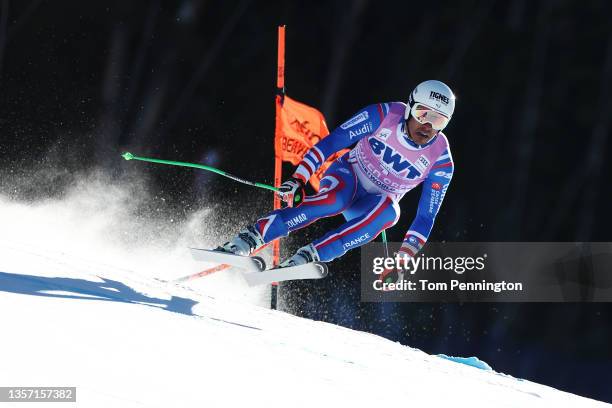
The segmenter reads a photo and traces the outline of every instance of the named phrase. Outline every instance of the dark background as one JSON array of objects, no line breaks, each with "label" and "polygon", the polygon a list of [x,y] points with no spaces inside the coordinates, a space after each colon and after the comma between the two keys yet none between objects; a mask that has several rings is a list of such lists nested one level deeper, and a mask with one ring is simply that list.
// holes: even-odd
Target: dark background
[{"label": "dark background", "polygon": [[[118,153],[128,149],[138,155],[206,163],[253,180],[272,183],[275,74],[277,24],[287,24],[286,83],[288,95],[322,110],[331,129],[363,106],[382,101],[405,101],[414,85],[426,79],[441,79],[453,88],[458,98],[455,115],[447,130],[455,162],[455,174],[430,238],[435,241],[609,241],[610,169],[604,162],[611,149],[612,34],[608,1],[491,1],[385,2],[368,0],[311,2],[156,0],[146,1],[0,0],[0,150],[3,192],[23,198],[57,194],[70,179],[61,176],[100,166],[119,179],[140,164],[123,162]],[[499,371],[587,396],[612,402],[611,372],[612,306],[604,304],[360,304],[358,250],[331,264],[331,276],[323,281],[282,284],[280,306],[296,314],[378,334],[431,353],[479,356]],[[225,238],[272,206],[269,193],[185,169],[150,166],[145,169],[157,196],[181,215],[204,203],[215,203],[221,215],[239,218],[220,235]],[[285,240],[285,254],[323,233],[341,220],[326,220]],[[388,232],[390,240],[400,240],[414,215],[419,190],[404,197],[400,224]],[[54,169],[35,173],[44,179],[27,186],[11,186],[9,174],[26,174],[33,169]]]}]

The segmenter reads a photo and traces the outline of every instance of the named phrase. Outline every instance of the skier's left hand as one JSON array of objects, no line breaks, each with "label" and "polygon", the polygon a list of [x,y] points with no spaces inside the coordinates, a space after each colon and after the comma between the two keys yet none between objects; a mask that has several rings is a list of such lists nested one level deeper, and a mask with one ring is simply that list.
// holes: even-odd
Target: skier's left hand
[{"label": "skier's left hand", "polygon": [[282,183],[277,193],[284,202],[290,207],[295,207],[299,206],[302,202],[305,196],[305,187],[301,180],[294,178],[290,178],[290,179]]}]

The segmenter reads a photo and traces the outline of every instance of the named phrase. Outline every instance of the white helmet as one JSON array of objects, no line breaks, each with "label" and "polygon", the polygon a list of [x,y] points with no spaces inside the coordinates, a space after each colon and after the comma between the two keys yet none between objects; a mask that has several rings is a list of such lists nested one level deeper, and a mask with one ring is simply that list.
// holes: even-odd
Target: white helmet
[{"label": "white helmet", "polygon": [[[410,117],[412,111],[419,105],[424,105],[432,110],[441,114],[447,120],[440,120],[436,123],[430,122],[435,129],[441,130],[447,125],[451,118],[455,107],[455,96],[452,91],[447,85],[440,81],[434,80],[427,80],[416,86],[410,95],[408,101],[404,116],[407,121]],[[429,121],[426,117],[424,121]]]}]

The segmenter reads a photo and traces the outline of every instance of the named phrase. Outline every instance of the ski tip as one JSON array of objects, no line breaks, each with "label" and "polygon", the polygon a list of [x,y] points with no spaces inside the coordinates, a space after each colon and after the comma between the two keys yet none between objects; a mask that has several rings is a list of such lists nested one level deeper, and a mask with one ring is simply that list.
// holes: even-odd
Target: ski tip
[{"label": "ski tip", "polygon": [[126,160],[132,160],[134,158],[133,154],[130,153],[130,152],[126,152],[122,154],[122,157]]}]

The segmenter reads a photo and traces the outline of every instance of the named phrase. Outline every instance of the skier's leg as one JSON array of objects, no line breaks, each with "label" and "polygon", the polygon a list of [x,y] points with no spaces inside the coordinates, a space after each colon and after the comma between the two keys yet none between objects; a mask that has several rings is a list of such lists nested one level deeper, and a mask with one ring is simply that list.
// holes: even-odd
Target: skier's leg
[{"label": "skier's leg", "polygon": [[351,212],[359,211],[363,214],[352,219],[338,228],[329,232],[322,237],[314,241],[311,245],[316,252],[313,258],[326,262],[332,260],[345,254],[349,250],[360,246],[375,239],[381,232],[395,224],[399,218],[400,214],[399,205],[390,197],[383,195],[379,195],[367,194],[358,200],[355,204],[351,206]]},{"label": "skier's leg", "polygon": [[319,192],[315,195],[307,196],[299,207],[276,210],[261,218],[255,223],[265,242],[269,242],[276,238],[287,235],[291,232],[305,227],[322,218],[337,215],[344,211],[351,203],[355,195],[356,183],[352,174],[345,174],[329,173],[321,180]]},{"label": "skier's leg", "polygon": [[237,237],[223,245],[222,249],[244,255],[249,254],[261,246],[279,237],[285,236],[293,231],[304,227],[323,217],[328,217],[339,214],[353,203],[357,187],[357,180],[350,164],[346,163],[343,159],[339,159],[330,167],[321,181],[319,192],[315,195],[306,197],[300,206],[292,208],[286,208],[273,211],[265,216],[260,218],[253,224],[240,231]]}]

